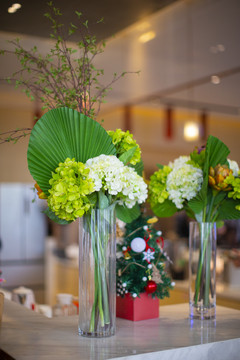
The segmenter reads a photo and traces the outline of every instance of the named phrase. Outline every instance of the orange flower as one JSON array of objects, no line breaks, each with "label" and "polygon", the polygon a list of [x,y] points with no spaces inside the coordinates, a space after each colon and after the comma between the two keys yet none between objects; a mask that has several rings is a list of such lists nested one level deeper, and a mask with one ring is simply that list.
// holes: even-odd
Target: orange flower
[{"label": "orange flower", "polygon": [[34,187],[36,188],[38,197],[41,199],[47,199],[47,195],[43,192],[37,183],[35,183]]},{"label": "orange flower", "polygon": [[225,182],[225,180],[229,175],[233,173],[234,172],[230,169],[229,169],[227,165],[222,165],[218,164],[215,168],[211,167],[210,166],[209,173],[209,185],[215,189],[219,191],[227,191],[231,190],[231,186]]}]

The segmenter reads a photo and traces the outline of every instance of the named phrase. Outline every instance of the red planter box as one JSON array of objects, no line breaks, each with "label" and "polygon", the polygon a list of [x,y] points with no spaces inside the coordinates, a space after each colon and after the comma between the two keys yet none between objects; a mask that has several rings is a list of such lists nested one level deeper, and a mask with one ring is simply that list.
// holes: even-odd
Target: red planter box
[{"label": "red planter box", "polygon": [[159,317],[159,298],[153,298],[146,293],[142,293],[138,299],[138,297],[134,299],[127,293],[124,298],[117,296],[116,307],[116,316],[122,318],[133,321],[137,321],[151,319]]}]

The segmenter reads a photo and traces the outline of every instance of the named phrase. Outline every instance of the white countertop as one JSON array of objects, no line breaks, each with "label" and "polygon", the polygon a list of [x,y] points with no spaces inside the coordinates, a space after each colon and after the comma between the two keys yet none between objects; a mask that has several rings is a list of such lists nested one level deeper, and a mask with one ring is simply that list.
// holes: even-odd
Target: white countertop
[{"label": "white countertop", "polygon": [[77,316],[66,317],[49,319],[8,300],[5,299],[3,319],[0,328],[0,348],[17,360],[62,360],[77,359],[86,360],[125,359],[140,360],[171,359],[198,360],[202,359],[235,360],[240,359],[240,311],[223,307],[217,307],[217,321],[189,321],[188,316],[188,304],[173,305],[160,307],[160,318],[156,319],[137,322],[133,322],[117,318],[117,328],[116,335],[108,338],[94,339],[85,338],[78,335],[77,328]]}]

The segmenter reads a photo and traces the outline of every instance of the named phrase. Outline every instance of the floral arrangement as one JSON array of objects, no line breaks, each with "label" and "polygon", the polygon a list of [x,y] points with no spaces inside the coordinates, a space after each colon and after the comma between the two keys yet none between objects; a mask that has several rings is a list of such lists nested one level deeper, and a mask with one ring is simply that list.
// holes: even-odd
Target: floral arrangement
[{"label": "floral arrangement", "polygon": [[128,293],[134,298],[140,297],[141,293],[151,294],[152,297],[157,297],[162,300],[165,296],[169,297],[169,290],[173,288],[173,284],[165,269],[166,265],[170,260],[167,254],[163,249],[164,245],[164,240],[162,236],[162,232],[155,229],[153,225],[157,222],[157,218],[146,216],[142,213],[136,220],[126,225],[122,239],[117,244],[117,295],[123,297]]},{"label": "floral arrangement", "polygon": [[[54,213],[61,219],[69,221],[73,221],[82,216],[96,206],[107,207],[116,202],[121,205],[131,208],[137,203],[141,203],[145,201],[147,197],[147,186],[143,179],[136,173],[134,169],[124,165],[115,155],[101,155],[87,160],[86,164],[67,158],[64,163],[60,163],[56,170],[52,173],[52,177],[49,181],[50,186],[48,201],[49,210]],[[96,196],[93,196],[94,192]]]},{"label": "floral arrangement", "polygon": [[[60,224],[66,224],[84,216],[82,231],[91,238],[90,252],[85,256],[91,256],[92,268],[88,270],[89,274],[94,272],[94,293],[92,297],[90,320],[84,321],[84,326],[88,326],[86,332],[94,333],[99,325],[103,332],[107,332],[112,323],[110,312],[111,302],[110,297],[112,292],[108,285],[109,277],[108,270],[109,262],[104,255],[111,246],[111,236],[114,226],[105,210],[115,207],[117,217],[125,222],[129,222],[139,216],[140,212],[139,204],[143,203],[148,198],[147,185],[141,176],[141,157],[138,156],[140,167],[131,164],[133,157],[135,163],[137,158],[134,154],[139,147],[133,139],[129,145],[127,151],[123,151],[121,144],[125,144],[125,141],[120,141],[116,150],[112,140],[116,133],[111,131],[111,137],[100,124],[75,110],[67,108],[59,108],[48,111],[34,126],[30,136],[28,148],[28,167],[30,172],[37,184],[36,188],[40,198],[47,200],[48,207],[45,211],[49,218]],[[132,135],[121,132],[124,138],[128,137],[132,139]],[[97,218],[101,219],[101,224],[97,226]],[[99,209],[99,217],[96,214],[95,209]],[[87,262],[85,258],[83,263]]]},{"label": "floral arrangement", "polygon": [[230,152],[227,146],[216,137],[209,136],[206,145],[200,148],[195,148],[193,152],[188,156],[182,156],[165,166],[159,165],[159,170],[151,176],[149,186],[149,201],[152,209],[155,214],[160,217],[165,217],[170,216],[178,211],[185,210],[188,216],[198,222],[199,242],[200,240],[198,262],[195,283],[195,287],[192,303],[197,312],[201,309],[211,309],[211,301],[214,302],[214,286],[211,279],[211,260],[213,229],[215,222],[221,222],[224,220],[232,220],[240,218],[240,173],[238,164],[234,161],[227,158]]},{"label": "floral arrangement", "polygon": [[212,222],[230,219],[236,219],[240,218],[240,176],[238,164],[234,161],[227,158],[230,151],[225,144],[215,137],[209,136],[206,146],[194,149],[190,156],[181,156],[166,166],[158,165],[160,169],[150,177],[149,190],[149,201],[152,209],[157,216],[162,217],[166,217],[171,216],[178,211],[185,210],[188,216],[198,221],[207,222]]},{"label": "floral arrangement", "polygon": [[[135,150],[140,148],[135,141],[129,144],[127,152],[123,152],[120,142],[117,151],[112,141],[112,137],[98,123],[74,110],[66,108],[52,109],[47,113],[35,124],[30,137],[28,151],[28,163],[30,172],[36,182],[36,187],[40,198],[47,200],[48,206],[45,213],[53,220],[62,224],[71,222],[89,212],[94,208],[105,208],[116,203],[116,209],[120,218],[126,222],[130,221],[140,214],[137,204],[143,203],[147,197],[147,186],[143,179],[134,168],[127,165],[135,157],[136,162]],[[76,135],[75,129],[82,126],[82,130]],[[97,133],[93,137],[93,132]],[[110,133],[114,136],[114,132]]]}]

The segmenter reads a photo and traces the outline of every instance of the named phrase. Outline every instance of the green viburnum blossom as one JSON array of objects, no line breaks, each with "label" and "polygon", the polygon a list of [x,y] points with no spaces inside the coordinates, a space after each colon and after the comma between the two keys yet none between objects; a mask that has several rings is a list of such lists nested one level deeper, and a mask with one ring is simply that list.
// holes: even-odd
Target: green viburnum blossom
[{"label": "green viburnum blossom", "polygon": [[112,139],[112,141],[116,148],[118,157],[122,156],[121,155],[129,150],[134,147],[137,146],[133,156],[129,162],[130,164],[135,165],[141,160],[141,151],[139,146],[133,138],[133,136],[128,130],[125,132],[120,129],[115,130],[117,131],[108,131],[108,133]]},{"label": "green viburnum blossom", "polygon": [[[226,183],[232,187],[232,191],[230,191],[228,192],[228,196],[229,198],[233,198],[235,200],[240,199],[240,177],[236,177],[232,174],[231,175],[226,178],[228,179],[225,179],[225,183]],[[240,205],[236,205],[236,209],[239,210],[240,210]],[[239,176],[240,176],[240,172],[239,171]]]},{"label": "green viburnum blossom", "polygon": [[64,163],[60,163],[53,174],[49,182],[51,186],[49,193],[48,201],[49,209],[55,213],[60,218],[69,221],[75,220],[75,219],[84,215],[89,210],[91,205],[89,200],[88,195],[94,192],[94,182],[89,176],[89,171],[83,163],[77,162],[73,159],[67,158]]},{"label": "green viburnum blossom", "polygon": [[157,171],[150,177],[149,188],[149,201],[152,207],[153,206],[159,204],[157,203],[162,203],[169,197],[169,193],[166,189],[166,185],[168,174],[173,170],[168,166],[163,166],[163,168]]}]

